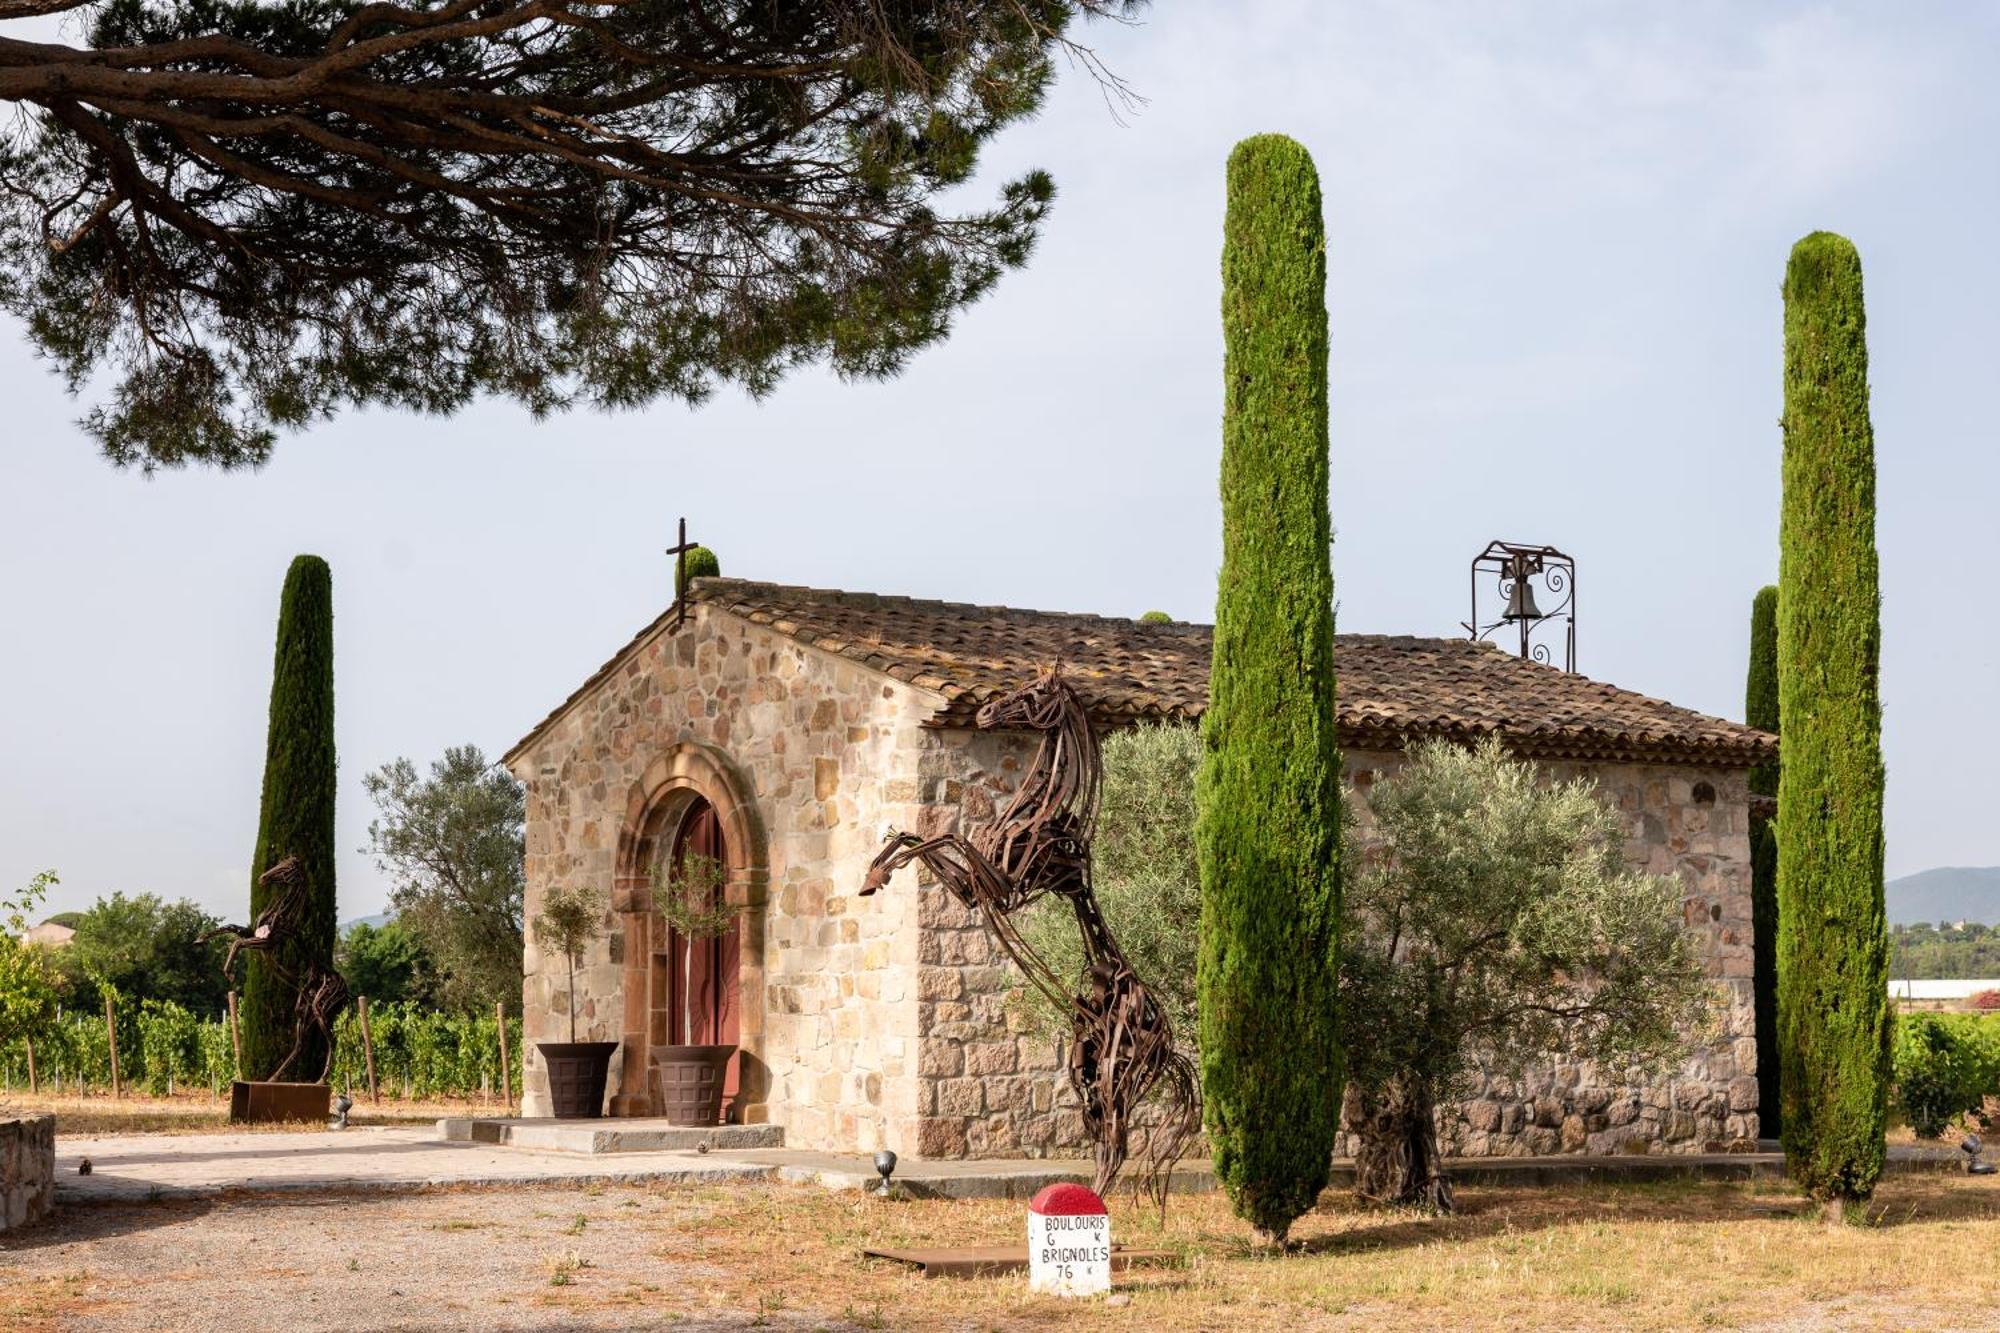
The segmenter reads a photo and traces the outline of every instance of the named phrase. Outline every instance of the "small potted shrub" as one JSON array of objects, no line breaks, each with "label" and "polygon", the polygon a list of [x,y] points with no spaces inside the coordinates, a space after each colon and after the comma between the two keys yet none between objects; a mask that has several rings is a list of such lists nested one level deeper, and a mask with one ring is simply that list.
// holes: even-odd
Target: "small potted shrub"
[{"label": "small potted shrub", "polygon": [[656,1048],[652,1055],[655,1102],[663,1116],[673,1124],[714,1125],[720,1120],[729,1060],[738,1048],[730,1044],[695,1044],[692,997],[694,947],[720,937],[730,929],[742,909],[725,901],[723,867],[714,857],[688,853],[673,868],[663,864],[655,873],[654,903],[663,920],[683,939],[681,988],[682,1016],[681,1044]]},{"label": "small potted shrub", "polygon": [[601,896],[584,887],[552,890],[535,922],[535,934],[542,948],[560,951],[568,965],[569,1042],[537,1042],[546,1068],[553,1115],[558,1118],[593,1118],[601,1116],[609,1062],[618,1042],[577,1042],[574,973],[585,949],[601,932],[603,905]]}]

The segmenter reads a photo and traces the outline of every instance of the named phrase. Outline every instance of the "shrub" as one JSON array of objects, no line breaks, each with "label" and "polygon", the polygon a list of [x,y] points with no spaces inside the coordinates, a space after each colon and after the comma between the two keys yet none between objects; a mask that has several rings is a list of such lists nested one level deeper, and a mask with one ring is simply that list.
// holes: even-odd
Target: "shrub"
[{"label": "shrub", "polygon": [[1969,1004],[1973,1009],[1981,1011],[1991,1011],[2000,1010],[2000,989],[1988,989],[1974,993],[1969,999]]},{"label": "shrub", "polygon": [[[684,577],[686,582],[705,577],[718,577],[721,573],[718,559],[714,552],[705,546],[696,544],[685,553]],[[676,563],[676,597],[684,596],[683,567]]]},{"label": "shrub", "polygon": [[1919,1012],[1902,1014],[1896,1025],[1894,1072],[1897,1104],[1905,1120],[1921,1138],[1936,1138],[1947,1132],[1961,1115],[1980,1110],[1987,1097],[2000,1097],[2000,1021],[1978,1016]]},{"label": "shrub", "polygon": [[1356,1188],[1367,1197],[1449,1211],[1454,1202],[1438,1146],[1436,1111],[1468,1094],[1475,1071],[1515,1074],[1531,1060],[1559,1055],[1619,1068],[1658,1065],[1683,1053],[1707,1016],[1710,988],[1698,944],[1682,923],[1682,881],[1635,872],[1624,860],[1624,822],[1588,781],[1544,782],[1534,765],[1510,760],[1495,739],[1470,750],[1437,740],[1410,747],[1404,768],[1372,788],[1370,800],[1380,840],[1363,871],[1346,886],[1342,952],[1342,1040],[1356,1097]]},{"label": "shrub", "polygon": [[[1145,725],[1108,735],[1102,743],[1103,776],[1098,829],[1093,848],[1094,887],[1103,916],[1139,976],[1164,1009],[1183,1049],[1192,1053],[1197,1045],[1196,971],[1199,951],[1200,885],[1195,836],[1195,783],[1203,752],[1198,729],[1185,725]],[[1085,959],[1074,913],[1067,902],[1044,898],[1021,917],[1022,938],[1061,975],[1080,979]],[[1037,988],[1022,983],[1014,992],[1014,1006],[1037,1033],[1051,1037],[1067,1032],[1068,1009],[1052,1006]]]},{"label": "shrub", "polygon": [[1205,1121],[1217,1171],[1235,1209],[1268,1241],[1282,1241],[1292,1221],[1311,1207],[1328,1180],[1344,1077],[1336,1027],[1340,768],[1336,730],[1328,467],[1325,260],[1320,188],[1311,158],[1299,144],[1281,135],[1259,135],[1240,142],[1229,158],[1222,270],[1225,380],[1221,491],[1224,539],[1197,805],[1202,904],[1198,977]]}]

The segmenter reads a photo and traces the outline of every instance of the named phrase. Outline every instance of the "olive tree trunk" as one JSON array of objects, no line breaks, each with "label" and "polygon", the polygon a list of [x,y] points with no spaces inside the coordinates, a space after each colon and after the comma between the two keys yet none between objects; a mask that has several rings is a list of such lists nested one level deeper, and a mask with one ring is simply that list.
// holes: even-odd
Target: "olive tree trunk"
[{"label": "olive tree trunk", "polygon": [[1441,1213],[1455,1212],[1455,1194],[1444,1169],[1437,1130],[1435,1100],[1427,1083],[1400,1075],[1379,1087],[1357,1089],[1358,1112],[1350,1125],[1358,1140],[1355,1153],[1356,1193],[1375,1202],[1418,1207]]}]

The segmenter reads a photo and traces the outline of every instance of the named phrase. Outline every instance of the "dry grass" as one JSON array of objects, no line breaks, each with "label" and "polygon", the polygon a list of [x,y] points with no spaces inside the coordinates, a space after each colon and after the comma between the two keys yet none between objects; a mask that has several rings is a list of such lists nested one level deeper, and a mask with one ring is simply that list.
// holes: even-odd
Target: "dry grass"
[{"label": "dry grass", "polygon": [[[33,1096],[17,1091],[0,1097],[0,1114],[56,1114],[59,1136],[90,1136],[136,1133],[187,1134],[270,1131],[291,1132],[296,1126],[267,1125],[259,1126],[231,1125],[228,1121],[228,1101],[200,1093],[158,1098],[138,1095]],[[463,1101],[399,1101],[385,1098],[379,1106],[371,1105],[364,1095],[357,1097],[348,1122],[354,1126],[428,1124],[441,1117],[470,1115],[497,1116],[505,1113],[497,1102]]]},{"label": "dry grass", "polygon": [[1119,1241],[1175,1251],[1181,1265],[1123,1276],[1114,1299],[1068,1302],[1029,1294],[1024,1278],[923,1280],[892,1264],[861,1260],[862,1248],[1016,1242],[1024,1237],[1019,1203],[889,1202],[811,1187],[752,1185],[300,1198],[242,1197],[211,1205],[82,1209],[29,1249],[0,1242],[0,1328],[167,1327],[261,1328],[279,1307],[292,1333],[348,1327],[1021,1330],[1370,1329],[2000,1328],[2000,1183],[1958,1175],[1898,1176],[1886,1184],[1865,1226],[1827,1228],[1782,1187],[1715,1183],[1464,1190],[1465,1215],[1446,1220],[1359,1208],[1334,1195],[1297,1227],[1300,1251],[1280,1258],[1254,1251],[1219,1197],[1176,1198],[1165,1222],[1120,1200],[1113,1217]]}]

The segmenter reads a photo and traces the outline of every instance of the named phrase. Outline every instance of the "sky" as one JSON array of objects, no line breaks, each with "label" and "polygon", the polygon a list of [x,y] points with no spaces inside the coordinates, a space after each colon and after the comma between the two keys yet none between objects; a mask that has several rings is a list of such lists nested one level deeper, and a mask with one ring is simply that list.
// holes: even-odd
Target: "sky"
[{"label": "sky", "polygon": [[73,423],[82,410],[13,325],[0,337],[0,895],[53,868],[63,880],[47,910],[81,907],[111,891],[184,897],[239,921],[248,898],[278,593],[294,553],[326,556],[335,588],[341,916],[379,911],[389,884],[367,855],[365,773],[401,755],[424,765],[461,742],[498,757],[671,599],[667,546],[682,514],[731,576],[1048,609],[1211,619],[1220,547],[1219,253],[1226,154],[1243,135],[1282,130],[1313,152],[1323,183],[1329,251],[1332,499],[1340,629],[1447,636],[1466,615],[1466,563],[1492,538],[1555,544],[1577,558],[1579,666],[1588,675],[1723,717],[1741,718],[1750,598],[1777,574],[1782,271],[1792,242],[1821,227],[1853,238],[1865,264],[1878,464],[1889,873],[2000,862],[1993,756],[2000,751],[1992,532],[2000,478],[1991,395],[2000,336],[1999,4],[1471,3],[1354,0],[1197,5],[1167,0],[1135,27],[1094,24],[1082,35],[1146,102],[1121,112],[1081,70],[1068,70],[1040,117],[991,145],[972,203],[1029,166],[1049,169],[1060,191],[1037,253],[894,381],[857,383],[801,372],[761,403],[727,391],[704,406],[533,419],[501,402],[445,419],[363,411],[286,439],[259,473],[115,471]]}]

